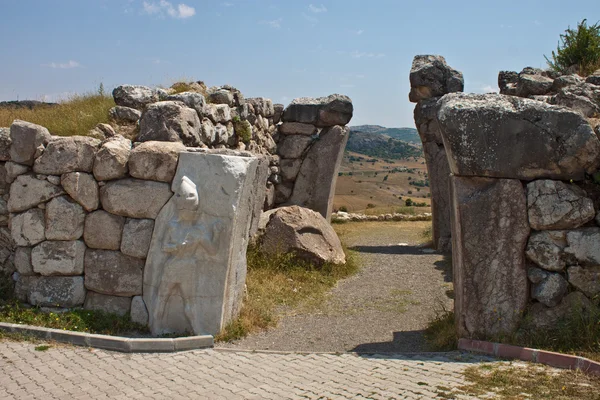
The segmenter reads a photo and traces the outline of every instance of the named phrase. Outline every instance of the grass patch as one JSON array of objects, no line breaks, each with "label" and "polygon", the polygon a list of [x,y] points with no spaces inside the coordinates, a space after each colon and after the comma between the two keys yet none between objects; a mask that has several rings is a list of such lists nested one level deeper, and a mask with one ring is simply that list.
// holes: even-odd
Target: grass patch
[{"label": "grass patch", "polygon": [[486,364],[478,366],[472,366],[465,369],[464,376],[471,383],[459,388],[462,394],[490,397],[491,393],[505,399],[522,399],[526,398],[545,399],[559,399],[563,400],[574,399],[582,400],[599,398],[600,384],[600,378],[575,371],[557,371],[547,367],[528,364],[524,365],[496,365],[492,366]]},{"label": "grass patch", "polygon": [[248,269],[246,282],[248,293],[241,311],[239,318],[229,324],[220,334],[215,337],[215,341],[228,341],[241,338],[250,333],[262,330],[276,325],[281,312],[286,309],[292,309],[301,306],[311,307],[321,303],[325,299],[325,295],[339,280],[355,273],[359,269],[354,252],[346,251],[347,264],[339,265],[327,263],[320,267],[305,261],[298,260],[295,255],[290,253],[273,256],[262,252],[256,246],[250,246],[247,253]]},{"label": "grass patch", "polygon": [[89,94],[76,95],[53,106],[39,106],[32,109],[24,108],[0,108],[0,127],[9,127],[16,118],[22,120],[44,126],[49,130],[51,134],[61,136],[87,135],[88,131],[95,127],[99,123],[107,123],[109,119],[108,110],[115,106],[112,96],[98,93],[87,93]]},{"label": "grass patch", "polygon": [[430,225],[424,229],[421,234],[421,236],[424,240],[426,242],[432,242],[433,238],[432,233],[432,225]]},{"label": "grass patch", "polygon": [[454,319],[454,312],[444,309],[442,311],[438,312],[435,318],[429,324],[425,331],[425,337],[432,352],[433,351],[451,351],[457,349],[458,341],[458,337],[456,331]]},{"label": "grass patch", "polygon": [[65,330],[98,334],[117,335],[133,332],[148,332],[148,328],[132,322],[129,315],[120,316],[99,311],[76,309],[61,313],[45,312],[35,307],[30,308],[24,307],[19,303],[15,301],[5,304],[0,307],[0,322],[30,325]]},{"label": "grass patch", "polygon": [[35,351],[46,351],[52,347],[53,346],[47,345],[39,345],[34,348]]}]

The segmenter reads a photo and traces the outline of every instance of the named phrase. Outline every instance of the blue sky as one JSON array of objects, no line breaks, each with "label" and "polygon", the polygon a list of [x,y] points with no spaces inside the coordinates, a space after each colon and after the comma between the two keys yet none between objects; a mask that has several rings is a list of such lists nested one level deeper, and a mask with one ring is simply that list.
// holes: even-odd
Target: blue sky
[{"label": "blue sky", "polygon": [[599,0],[580,1],[530,0],[493,2],[486,0],[473,1],[313,0],[234,0],[214,1],[192,0],[0,0],[0,47],[3,51],[0,61],[0,100],[29,99],[54,99],[96,89],[101,82],[108,88],[121,84],[169,85],[178,80],[203,80],[209,85],[232,84],[248,97],[263,96],[285,104],[295,97],[316,97],[336,93],[346,94],[354,100],[355,115],[351,124],[377,124],[396,127],[413,125],[413,104],[408,102],[408,76],[413,56],[417,54],[442,54],[454,68],[464,72],[467,92],[485,92],[497,89],[497,74],[500,69],[519,70],[526,66],[545,67],[544,55],[555,49],[561,32],[586,17],[592,24],[600,19]]}]

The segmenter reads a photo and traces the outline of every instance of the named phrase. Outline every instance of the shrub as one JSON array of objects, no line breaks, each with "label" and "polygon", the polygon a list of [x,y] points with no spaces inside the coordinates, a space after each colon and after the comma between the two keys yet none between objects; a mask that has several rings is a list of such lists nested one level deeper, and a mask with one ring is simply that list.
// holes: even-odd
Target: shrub
[{"label": "shrub", "polygon": [[338,211],[344,212],[348,212],[348,210],[346,206],[342,206],[340,207],[339,207]]},{"label": "shrub", "polygon": [[412,199],[409,198],[405,200],[405,205],[406,207],[410,207],[413,206],[413,202]]},{"label": "shrub", "polygon": [[586,76],[592,73],[600,67],[600,23],[588,26],[586,18],[577,24],[577,29],[568,28],[565,33],[560,35],[560,40],[556,51],[552,51],[551,59],[545,56],[547,62],[550,69],[559,72],[567,72],[573,67],[577,68],[577,72],[582,76]]},{"label": "shrub", "polygon": [[376,207],[376,205],[371,203],[368,203],[366,207],[367,209],[371,209]]},{"label": "shrub", "polygon": [[252,128],[251,124],[247,121],[242,121],[237,115],[233,119],[234,130],[239,139],[243,142],[247,144],[249,143],[252,137]]}]

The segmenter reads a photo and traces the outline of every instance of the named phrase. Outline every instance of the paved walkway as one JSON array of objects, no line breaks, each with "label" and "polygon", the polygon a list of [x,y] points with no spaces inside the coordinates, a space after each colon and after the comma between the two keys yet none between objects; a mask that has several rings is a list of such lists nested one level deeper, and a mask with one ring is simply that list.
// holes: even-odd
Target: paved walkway
[{"label": "paved walkway", "polygon": [[207,350],[168,354],[125,354],[70,346],[56,345],[45,351],[35,351],[35,344],[22,342],[0,341],[0,399],[272,399],[431,399],[465,383],[461,372],[472,363],[490,360],[484,357],[455,353],[416,355],[386,355],[360,356],[353,354],[285,354],[220,350]]}]

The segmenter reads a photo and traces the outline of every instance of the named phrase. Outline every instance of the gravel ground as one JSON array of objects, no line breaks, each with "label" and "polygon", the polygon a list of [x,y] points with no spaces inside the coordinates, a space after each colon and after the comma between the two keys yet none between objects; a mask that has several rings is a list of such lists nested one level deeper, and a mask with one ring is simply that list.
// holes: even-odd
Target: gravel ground
[{"label": "gravel ground", "polygon": [[422,331],[439,310],[452,307],[452,301],[449,297],[452,286],[450,261],[422,244],[424,240],[421,235],[430,222],[360,222],[334,225],[341,239],[349,248],[358,252],[361,269],[356,275],[342,281],[333,289],[325,302],[316,308],[283,316],[277,328],[249,336],[233,343],[218,343],[217,347],[258,350],[341,352],[351,351],[364,352],[418,352],[427,351]]}]

